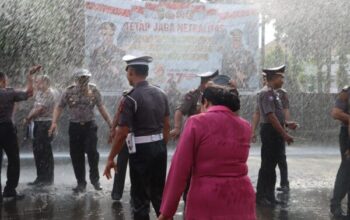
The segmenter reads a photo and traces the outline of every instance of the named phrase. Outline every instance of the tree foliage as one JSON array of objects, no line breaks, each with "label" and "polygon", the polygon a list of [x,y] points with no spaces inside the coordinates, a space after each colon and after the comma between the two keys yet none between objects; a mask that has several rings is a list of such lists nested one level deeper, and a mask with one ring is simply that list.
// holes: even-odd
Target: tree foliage
[{"label": "tree foliage", "polygon": [[306,1],[298,0],[271,0],[268,7],[262,7],[262,13],[267,15],[269,19],[275,19],[276,36],[288,49],[290,54],[298,63],[311,62],[315,64],[318,68],[317,73],[317,88],[318,92],[328,92],[329,88],[330,74],[330,68],[327,68],[327,72],[322,71],[323,66],[331,65],[331,61],[330,57],[340,54],[348,54],[350,48],[348,40],[350,36],[350,24],[348,21],[350,9],[350,2],[346,0],[330,1],[332,0],[310,0]]}]

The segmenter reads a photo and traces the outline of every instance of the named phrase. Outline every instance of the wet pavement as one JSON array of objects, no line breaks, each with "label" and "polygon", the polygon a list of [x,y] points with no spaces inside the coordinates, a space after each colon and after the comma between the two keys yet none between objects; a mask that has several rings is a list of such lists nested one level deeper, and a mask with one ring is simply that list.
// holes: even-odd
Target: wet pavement
[{"label": "wet pavement", "polygon": [[[28,187],[26,183],[33,181],[35,177],[35,172],[34,162],[30,153],[21,154],[21,175],[18,190],[26,195],[24,199],[19,201],[11,200],[4,201],[1,209],[1,219],[25,219],[23,220],[38,219],[72,219],[106,220],[113,219],[118,220],[131,219],[130,205],[129,201],[130,183],[129,179],[127,179],[124,196],[120,202],[111,201],[110,194],[113,182],[107,180],[103,176],[101,179],[102,191],[95,191],[90,183],[88,184],[87,192],[77,195],[73,194],[71,190],[76,184],[71,163],[68,154],[60,153],[55,153],[55,183],[53,186],[41,187]],[[272,219],[291,220],[303,219],[318,220],[333,219],[329,212],[329,202],[331,195],[335,177],[340,161],[339,151],[337,147],[294,146],[287,149],[288,164],[289,168],[289,177],[291,190],[289,194],[277,194],[278,198],[287,202],[287,204],[273,209],[257,207],[257,216],[259,220],[268,220]],[[260,163],[259,147],[254,146],[251,150],[249,161],[249,175],[255,187]],[[101,153],[100,171],[102,173],[105,163],[107,153]],[[183,202],[181,202],[176,215],[174,219],[182,219]],[[6,178],[6,160],[2,169],[2,185],[4,185]],[[155,217],[154,212],[152,211],[153,220]],[[346,206],[344,201],[344,211]]]}]

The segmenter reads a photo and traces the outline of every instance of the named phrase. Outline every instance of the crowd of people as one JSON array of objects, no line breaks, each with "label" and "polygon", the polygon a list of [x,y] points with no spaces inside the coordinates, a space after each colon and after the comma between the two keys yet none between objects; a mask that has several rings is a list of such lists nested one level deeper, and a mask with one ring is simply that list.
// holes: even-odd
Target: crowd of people
[{"label": "crowd of people", "polygon": [[[108,179],[113,177],[111,170],[115,171],[113,188],[111,194],[113,201],[122,199],[127,164],[130,168],[132,214],[134,219],[149,219],[150,207],[151,203],[159,220],[173,219],[182,195],[185,202],[185,219],[225,219],[256,220],[256,205],[272,207],[284,203],[275,198],[276,173],[275,169],[278,164],[281,172],[281,183],[277,190],[288,193],[289,187],[285,143],[289,144],[293,143],[293,137],[288,133],[288,129],[296,129],[299,125],[291,120],[288,97],[286,91],[282,89],[285,66],[261,70],[264,87],[257,94],[257,106],[253,116],[252,125],[246,120],[239,116],[240,104],[239,93],[235,81],[226,75],[220,75],[218,70],[198,74],[201,80],[199,86],[185,94],[175,111],[174,124],[170,123],[170,109],[166,93],[158,87],[150,84],[147,78],[152,57],[126,55],[122,58],[126,63],[126,77],[132,89],[123,93],[113,120],[103,103],[99,88],[90,82],[91,72],[86,69],[79,69],[74,72],[74,83],[65,89],[59,98],[50,85],[50,78],[46,75],[38,75],[33,86],[35,73],[40,72],[41,66],[32,66],[27,76],[27,89],[23,91],[7,87],[7,77],[5,73],[0,73],[0,146],[7,156],[8,162],[7,181],[0,199],[11,197],[24,198],[16,190],[19,180],[19,151],[15,127],[12,121],[14,104],[32,97],[35,89],[34,105],[24,120],[25,124],[34,121],[33,151],[37,173],[37,177],[28,185],[37,186],[53,185],[54,181],[54,160],[51,143],[60,117],[67,107],[69,118],[69,143],[70,155],[77,184],[73,189],[74,193],[86,192],[85,153],[88,159],[90,181],[95,190],[102,190],[98,165],[100,156],[97,147],[97,128],[94,111],[96,107],[110,129],[109,140],[111,148],[103,174]],[[335,184],[334,196],[331,202],[331,212],[336,216],[344,216],[340,203],[347,193],[349,183],[348,166],[350,156],[347,127],[349,118],[348,111],[349,88],[344,88],[337,100],[332,113],[333,117],[343,122],[340,137],[342,160]],[[248,175],[247,159],[249,155],[250,143],[256,141],[256,132],[259,122],[261,141],[261,166],[258,177],[256,193]],[[170,138],[178,139],[176,150],[167,175],[167,144]],[[184,117],[188,117],[183,125]]]}]

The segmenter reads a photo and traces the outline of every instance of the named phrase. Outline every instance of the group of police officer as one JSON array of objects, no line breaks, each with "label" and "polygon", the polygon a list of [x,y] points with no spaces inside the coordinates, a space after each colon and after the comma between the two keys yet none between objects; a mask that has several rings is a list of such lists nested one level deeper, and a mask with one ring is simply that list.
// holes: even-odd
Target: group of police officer
[{"label": "group of police officer", "polygon": [[[68,107],[69,121],[69,140],[70,154],[77,183],[73,191],[77,193],[85,191],[87,184],[85,174],[85,153],[87,154],[90,171],[90,181],[96,190],[101,190],[100,179],[98,168],[99,154],[97,150],[97,126],[95,122],[94,110],[95,105],[110,128],[109,141],[112,145],[104,172],[108,179],[112,177],[110,169],[115,169],[116,173],[112,194],[112,199],[119,200],[122,196],[127,164],[129,159],[131,186],[131,199],[134,219],[149,219],[150,201],[158,216],[166,177],[167,157],[167,150],[166,145],[169,139],[178,137],[181,132],[183,117],[199,113],[201,96],[209,81],[220,85],[236,87],[234,82],[224,75],[219,75],[217,71],[199,74],[201,81],[197,89],[192,90],[185,95],[175,112],[174,121],[174,129],[170,130],[170,113],[167,95],[159,88],[148,83],[146,79],[149,71],[148,63],[152,62],[152,57],[127,55],[122,58],[126,63],[126,77],[133,89],[124,93],[119,103],[117,111],[112,121],[102,101],[101,94],[95,85],[89,82],[91,74],[88,70],[80,69],[75,72],[75,83],[67,88],[63,93],[57,105],[54,108],[54,95],[50,89],[49,79],[46,75],[39,78],[37,87],[40,92],[35,98],[34,107],[25,119],[25,124],[34,119],[34,141],[33,148],[37,171],[37,178],[29,185],[49,185],[53,183],[53,160],[51,144],[52,137],[57,127],[57,122],[65,107]],[[289,103],[286,92],[282,88],[284,76],[285,65],[275,68],[263,69],[264,86],[257,95],[257,107],[253,117],[253,131],[252,142],[256,141],[255,130],[260,120],[260,133],[262,145],[261,152],[261,167],[259,171],[256,196],[257,204],[267,206],[274,206],[280,203],[275,197],[275,190],[276,178],[275,167],[279,164],[281,172],[281,187],[276,189],[285,192],[289,192],[285,146],[285,141],[289,144],[293,142],[293,137],[288,134],[287,129],[297,129],[297,123],[289,120]],[[33,74],[41,69],[41,66],[33,66],[28,73],[26,91],[20,91],[7,87],[7,79],[6,74],[0,72],[0,131],[1,135],[0,146],[5,152],[8,158],[7,182],[1,197],[22,197],[16,191],[19,178],[19,151],[15,128],[12,118],[15,102],[26,100],[33,95]],[[350,180],[348,173],[350,153],[348,142],[348,103],[350,92],[350,88],[345,88],[340,94],[332,113],[333,117],[343,122],[340,138],[342,161],[336,180],[334,194],[331,204],[331,212],[338,216],[343,214],[339,203],[348,191]],[[117,165],[113,159],[118,155]]]},{"label": "group of police officer", "polygon": [[[111,178],[110,169],[116,168],[115,182],[112,192],[112,198],[118,200],[122,197],[127,161],[130,161],[131,196],[134,219],[148,219],[151,201],[158,216],[166,176],[167,158],[167,152],[166,145],[170,137],[176,138],[180,135],[183,117],[199,113],[201,96],[209,81],[226,86],[235,86],[228,76],[218,75],[218,71],[197,74],[202,80],[197,89],[192,90],[185,95],[175,113],[174,120],[174,129],[170,131],[169,108],[167,96],[162,90],[149,84],[146,79],[148,75],[148,65],[153,59],[148,56],[138,57],[127,55],[122,58],[127,64],[127,78],[133,89],[124,93],[115,116],[112,121],[102,102],[101,94],[94,84],[88,83],[91,75],[88,70],[82,69],[75,72],[75,83],[65,90],[53,111],[52,117],[49,116],[53,108],[47,97],[53,96],[47,91],[48,85],[42,90],[41,96],[36,96],[35,104],[30,114],[26,117],[26,121],[35,120],[34,154],[37,167],[37,177],[31,185],[53,184],[53,168],[51,142],[59,118],[64,108],[68,106],[69,122],[69,134],[70,154],[77,183],[73,191],[77,193],[85,191],[87,183],[85,177],[85,152],[90,166],[90,181],[96,190],[101,190],[98,167],[99,155],[97,148],[97,126],[95,122],[94,107],[96,106],[110,128],[110,142],[112,146],[104,173],[107,178]],[[284,67],[275,69],[265,69],[267,84],[259,94],[258,106],[262,121],[261,133],[263,146],[262,151],[262,164],[259,173],[257,192],[257,201],[262,204],[271,204],[275,202],[274,193],[274,185],[276,180],[274,169],[278,161],[285,160],[285,153],[284,142],[290,143],[294,140],[285,131],[284,126],[295,126],[294,122],[285,122],[279,95],[274,91],[282,87]],[[8,142],[1,145],[9,157],[8,181],[4,190],[3,197],[16,195],[15,189],[18,183],[19,171],[18,165],[13,168],[11,157],[6,148],[16,149],[16,165],[20,162],[14,127],[11,119],[13,109],[10,105],[6,113],[8,117],[6,121],[0,123],[0,128],[6,129],[13,132],[11,138],[0,138],[4,140],[10,139],[16,147],[9,147]],[[26,99],[33,94],[32,77],[33,73],[41,68],[35,67],[28,76],[29,86],[26,92],[18,92],[3,85],[0,93],[1,103],[6,103],[5,98],[12,106],[14,102]],[[10,91],[19,97],[10,99]],[[118,154],[118,163],[114,164],[114,158]],[[42,77],[42,81],[47,81],[47,77]],[[47,128],[49,133],[44,134]],[[40,164],[45,164],[44,168]]]}]

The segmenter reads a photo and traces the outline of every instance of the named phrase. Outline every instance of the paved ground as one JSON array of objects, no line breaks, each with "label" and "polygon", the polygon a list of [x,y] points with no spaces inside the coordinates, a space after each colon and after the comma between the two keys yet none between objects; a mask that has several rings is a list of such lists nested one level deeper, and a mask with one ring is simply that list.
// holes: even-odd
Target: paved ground
[{"label": "paved ground", "polygon": [[[110,193],[112,185],[112,181],[108,181],[104,178],[101,179],[101,183],[104,188],[101,192],[94,191],[91,185],[88,185],[88,191],[77,196],[72,194],[71,188],[75,186],[75,181],[71,163],[66,154],[58,153],[55,156],[55,185],[50,187],[38,188],[29,187],[25,184],[33,180],[35,176],[35,170],[33,160],[30,154],[23,154],[21,162],[21,173],[20,184],[18,189],[26,194],[25,199],[20,201],[4,201],[1,210],[1,219],[22,219],[26,220],[35,219],[65,219],[69,220],[84,219],[94,220],[111,219],[121,220],[126,219],[131,219],[129,199],[130,183],[128,179],[124,196],[121,202],[113,202],[110,198]],[[291,187],[291,191],[289,195],[277,195],[282,199],[289,202],[287,206],[274,209],[264,208],[258,208],[257,213],[258,220],[270,220],[274,219],[293,220],[301,219],[320,220],[331,219],[329,212],[329,202],[336,173],[340,160],[337,146],[331,148],[310,146],[288,147],[288,154],[289,176]],[[260,164],[259,147],[252,147],[249,159],[249,175],[255,187],[256,184],[258,171]],[[175,219],[182,219],[183,202],[178,209]],[[105,163],[106,154],[102,154],[100,166],[101,173]],[[4,162],[2,176],[2,184],[4,185],[6,179],[5,174],[6,162]]]}]

